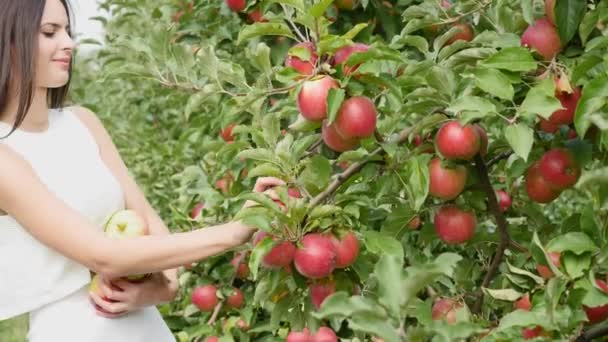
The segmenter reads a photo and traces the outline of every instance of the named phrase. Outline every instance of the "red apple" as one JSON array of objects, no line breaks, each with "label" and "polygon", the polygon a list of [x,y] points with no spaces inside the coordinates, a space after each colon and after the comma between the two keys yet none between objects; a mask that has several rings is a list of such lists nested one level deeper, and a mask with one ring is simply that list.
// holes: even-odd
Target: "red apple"
[{"label": "red apple", "polygon": [[225,0],[226,3],[231,10],[235,12],[239,12],[243,10],[246,6],[246,0]]},{"label": "red apple", "polygon": [[236,272],[236,277],[240,279],[245,279],[248,277],[249,273],[249,269],[246,262],[245,261],[245,256],[241,257],[240,255],[236,254],[233,258],[230,263],[235,267],[240,257],[241,261],[238,266],[238,268]]},{"label": "red apple", "polygon": [[340,239],[334,236],[331,236],[331,241],[332,241],[336,256],[335,261],[335,268],[345,268],[353,264],[358,256],[359,250],[359,242],[354,232],[350,231]]},{"label": "red apple", "polygon": [[335,293],[336,287],[335,281],[331,280],[321,283],[314,283],[309,285],[309,288],[311,300],[315,309],[319,310],[324,300],[329,296],[334,293]]},{"label": "red apple", "polygon": [[521,41],[522,46],[533,48],[546,60],[551,60],[561,51],[561,44],[560,39],[556,29],[547,18],[542,18],[537,20],[525,30],[522,36]]},{"label": "red apple", "polygon": [[527,171],[525,176],[526,190],[530,199],[533,201],[540,203],[548,203],[554,200],[560,195],[560,191],[552,188],[546,180],[541,176],[539,168],[539,162],[535,162],[535,163],[531,165]]},{"label": "red apple", "polygon": [[339,152],[343,152],[355,149],[359,145],[359,141],[356,139],[343,139],[337,131],[335,124],[327,126],[327,120],[324,120],[322,126],[322,137],[324,142],[328,147],[334,151]]},{"label": "red apple", "polygon": [[328,235],[316,233],[309,233],[304,236],[301,241],[302,247],[297,249],[294,258],[294,264],[299,273],[308,278],[313,279],[323,278],[329,276],[335,268],[336,255],[332,241]]},{"label": "red apple", "polygon": [[286,338],[286,342],[310,342],[310,334],[309,329],[305,328],[300,332],[292,331],[288,334]]},{"label": "red apple", "polygon": [[215,286],[211,285],[202,286],[196,287],[192,293],[191,300],[194,305],[201,311],[212,311],[218,303],[218,299],[216,295],[217,289]]},{"label": "red apple", "polygon": [[304,82],[299,93],[298,92],[297,103],[298,107],[304,118],[313,121],[319,121],[325,119],[327,116],[327,99],[330,88],[339,89],[339,85],[336,80],[329,76],[322,76],[305,82]]},{"label": "red apple", "polygon": [[264,18],[262,13],[260,9],[256,9],[248,13],[248,18],[249,18],[251,22],[268,22],[268,20]]},{"label": "red apple", "polygon": [[416,230],[420,227],[421,221],[420,217],[417,215],[416,214],[408,223],[408,228],[410,228],[412,230]]},{"label": "red apple", "polygon": [[197,219],[201,214],[204,207],[204,203],[202,202],[200,202],[196,204],[191,211],[190,216],[193,219]]},{"label": "red apple", "polygon": [[[293,243],[287,241],[283,241],[277,245],[272,248],[264,257],[262,261],[262,265],[268,268],[281,268],[286,266],[290,264],[293,260],[296,249]],[[267,234],[266,232],[260,231],[254,239],[254,245],[257,245]],[[277,238],[272,237],[273,241]]]},{"label": "red apple", "polygon": [[302,198],[302,196],[299,190],[295,188],[288,188],[288,196],[294,198]]},{"label": "red apple", "polygon": [[498,205],[501,211],[503,212],[507,211],[510,207],[512,203],[512,200],[510,196],[506,191],[502,190],[497,190],[496,192],[498,200]]},{"label": "red apple", "polygon": [[529,294],[527,293],[514,303],[514,307],[517,309],[528,311],[530,311],[532,307],[532,306]]},{"label": "red apple", "polygon": [[463,304],[458,302],[455,300],[447,298],[439,298],[434,304],[432,308],[432,320],[445,320],[449,324],[455,324],[457,320],[457,311],[462,308],[463,308]]},{"label": "red apple", "polygon": [[445,124],[440,128],[435,137],[435,143],[437,151],[444,157],[447,159],[457,159],[470,160],[479,152],[481,143],[479,135],[473,125],[468,125],[462,126],[458,121],[454,120]]},{"label": "red apple", "polygon": [[581,89],[577,87],[573,91],[572,93],[562,92],[556,91],[556,98],[560,101],[561,105],[564,109],[556,110],[549,118],[549,122],[556,126],[563,125],[568,125],[573,122],[574,116],[578,102],[581,96]]},{"label": "red apple", "polygon": [[363,96],[356,96],[350,98],[343,102],[337,114],[335,124],[337,132],[345,139],[367,138],[373,135],[376,127],[377,113],[374,103],[367,97]]},{"label": "red apple", "polygon": [[235,141],[234,140],[234,136],[232,133],[233,128],[236,126],[236,123],[231,123],[226,127],[220,130],[220,135],[224,141],[229,142]]},{"label": "red apple", "polygon": [[354,0],[335,0],[334,3],[337,7],[338,8],[342,10],[353,10],[356,6],[356,1]]},{"label": "red apple", "polygon": [[[554,275],[553,271],[548,266],[539,264],[536,267],[537,271],[541,277],[545,279],[549,279],[553,277]],[[560,267],[561,263],[560,262],[560,253],[558,252],[549,252],[548,254],[551,262],[554,266],[559,267]]]},{"label": "red apple", "polygon": [[469,41],[473,40],[474,36],[474,33],[472,28],[470,25],[461,23],[456,23],[458,24],[453,24],[452,27],[454,27],[458,28],[458,30],[451,38],[450,37],[446,43],[446,45],[450,45],[458,40]]},{"label": "red apple", "polygon": [[552,133],[552,134],[558,131],[559,130],[559,126],[552,123],[548,120],[545,119],[541,117],[539,122],[539,126],[542,131],[548,133]]},{"label": "red apple", "polygon": [[338,340],[337,336],[334,331],[327,327],[320,327],[315,334],[311,334],[309,341],[310,342],[337,342]]},{"label": "red apple", "polygon": [[227,297],[226,302],[228,307],[233,308],[239,308],[243,305],[244,301],[244,297],[242,292],[239,288],[234,288],[232,294]]},{"label": "red apple", "polygon": [[533,328],[523,328],[522,331],[522,335],[525,340],[533,339],[538,337],[542,335],[547,335],[547,334],[541,326],[537,326]]},{"label": "red apple", "polygon": [[477,224],[475,215],[471,212],[462,210],[455,205],[445,205],[438,210],[434,218],[434,225],[439,238],[443,241],[449,244],[458,244],[463,243],[471,239],[475,233],[476,225]]},{"label": "red apple", "polygon": [[204,341],[205,342],[218,342],[219,340],[220,339],[216,336],[209,336],[211,337],[207,337]]},{"label": "red apple", "polygon": [[[301,75],[310,75],[313,73],[318,57],[315,51],[315,48],[312,42],[304,42],[294,45],[288,52],[287,56],[285,60],[285,66],[295,68]],[[307,49],[311,57],[307,60],[303,60],[291,52],[293,48],[300,49]]]},{"label": "red apple", "polygon": [[440,158],[433,158],[429,164],[429,177],[430,179],[429,194],[435,197],[445,200],[450,200],[456,198],[463,190],[465,186],[467,178],[467,170],[465,166],[461,165],[457,165],[453,167],[443,167]]},{"label": "red apple", "polygon": [[[591,324],[599,323],[608,319],[608,304],[605,305],[592,307],[584,306],[583,307],[588,319]],[[608,284],[604,281],[596,278],[596,284],[604,293],[608,294]]]},{"label": "red apple", "polygon": [[581,173],[580,169],[576,164],[572,155],[568,150],[559,148],[554,148],[545,153],[539,162],[539,172],[548,185],[557,190],[562,190],[573,186],[577,181]]},{"label": "red apple", "polygon": [[[353,53],[364,52],[369,50],[369,46],[365,44],[359,43],[353,44],[355,45],[346,46],[342,48],[337,51],[334,57],[334,66],[345,63],[348,59]],[[346,76],[354,72],[358,68],[360,64],[357,64],[353,66],[349,66],[344,64],[342,68],[343,74]]]}]

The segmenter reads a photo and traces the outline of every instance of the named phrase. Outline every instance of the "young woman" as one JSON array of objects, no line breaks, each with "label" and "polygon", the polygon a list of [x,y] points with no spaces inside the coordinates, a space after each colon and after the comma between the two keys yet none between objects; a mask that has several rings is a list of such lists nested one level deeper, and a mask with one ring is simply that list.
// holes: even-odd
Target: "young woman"
[{"label": "young woman", "polygon": [[[197,261],[247,242],[255,230],[239,221],[184,233],[169,234],[166,227],[129,174],[107,132],[94,114],[82,107],[63,108],[62,104],[68,89],[74,43],[70,35],[70,20],[66,0],[0,0],[0,164],[2,168],[0,175],[0,320],[30,312],[30,326],[28,337],[30,341],[134,342],[175,341],[154,305],[172,300],[177,290],[176,267]],[[112,213],[123,208],[135,209],[146,221],[150,235],[126,240],[110,240],[104,236],[101,226]],[[285,183],[275,178],[259,178],[253,190],[277,198],[271,188]],[[91,278],[89,269],[102,276],[101,289],[108,301],[87,290]],[[152,277],[140,283],[114,281],[117,277],[154,272]]]}]

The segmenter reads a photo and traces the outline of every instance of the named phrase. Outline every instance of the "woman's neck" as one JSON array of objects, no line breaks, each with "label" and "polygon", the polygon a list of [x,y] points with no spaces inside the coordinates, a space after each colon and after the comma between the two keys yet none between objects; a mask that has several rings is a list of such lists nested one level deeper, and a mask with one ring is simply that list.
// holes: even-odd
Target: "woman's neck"
[{"label": "woman's neck", "polygon": [[[20,128],[27,131],[43,131],[47,129],[49,124],[49,108],[47,100],[47,88],[37,88],[35,91],[30,108],[29,108]],[[18,101],[18,96],[9,96],[9,101],[4,111],[0,115],[0,120],[13,126],[17,119]]]}]

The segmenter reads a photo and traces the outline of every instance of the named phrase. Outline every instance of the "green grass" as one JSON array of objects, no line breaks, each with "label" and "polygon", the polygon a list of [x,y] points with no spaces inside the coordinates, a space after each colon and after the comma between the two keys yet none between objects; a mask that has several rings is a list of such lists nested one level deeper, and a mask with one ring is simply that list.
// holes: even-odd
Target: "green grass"
[{"label": "green grass", "polygon": [[27,314],[15,318],[3,321],[0,321],[0,334],[2,342],[27,342],[26,337],[28,326],[28,318]]}]

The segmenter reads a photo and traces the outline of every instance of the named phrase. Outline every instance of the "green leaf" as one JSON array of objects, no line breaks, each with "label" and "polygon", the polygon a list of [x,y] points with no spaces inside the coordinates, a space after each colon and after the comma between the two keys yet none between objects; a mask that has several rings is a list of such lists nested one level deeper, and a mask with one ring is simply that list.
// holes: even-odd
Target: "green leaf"
[{"label": "green leaf", "polygon": [[278,158],[276,156],[273,151],[266,149],[257,148],[259,149],[250,149],[242,151],[236,156],[239,158],[250,159],[269,163],[274,164],[280,167]]},{"label": "green leaf", "polygon": [[512,148],[516,155],[517,155],[525,161],[527,161],[531,149],[534,142],[534,138],[533,136],[534,132],[531,128],[526,125],[522,123],[517,123],[519,124],[511,125],[506,127],[504,132],[506,140]]},{"label": "green leaf", "polygon": [[390,47],[396,49],[402,49],[405,45],[411,46],[419,50],[422,54],[427,54],[429,49],[428,41],[421,36],[409,35],[403,36],[395,36],[391,42]]},{"label": "green leaf", "polygon": [[305,12],[305,6],[303,1],[301,0],[270,0],[269,3],[277,3],[287,5],[293,7],[297,9],[301,12]]},{"label": "green leaf", "polygon": [[368,23],[358,23],[347,32],[341,36],[342,38],[351,40],[355,38],[360,32],[368,26]]},{"label": "green leaf", "polygon": [[245,25],[239,33],[236,45],[239,45],[243,42],[255,37],[263,36],[268,35],[275,35],[284,36],[295,40],[295,37],[292,33],[287,24],[283,23],[263,23],[257,22],[251,25]]},{"label": "green leaf", "polygon": [[349,327],[356,331],[359,331],[372,334],[381,338],[387,342],[398,342],[402,340],[397,333],[396,328],[390,324],[386,318],[378,317],[378,315],[371,313],[356,314],[349,323]]},{"label": "green leaf", "polygon": [[[458,114],[462,112],[470,112],[478,113],[474,116],[481,118],[486,116],[491,113],[497,113],[497,108],[493,103],[487,99],[481,97],[473,96],[464,96],[458,98],[454,101],[451,104],[447,109],[448,111],[453,113]],[[464,124],[467,122],[461,122]]]},{"label": "green leaf", "polygon": [[535,70],[537,67],[537,63],[528,49],[521,47],[508,47],[510,48],[505,48],[488,58],[480,64],[486,67],[500,69],[517,72],[525,72]]},{"label": "green leaf", "polygon": [[329,91],[327,99],[328,121],[328,125],[332,124],[336,119],[337,113],[344,100],[345,96],[345,92],[343,89],[339,89],[331,88]]},{"label": "green leaf", "polygon": [[548,319],[544,313],[540,312],[519,310],[512,311],[501,318],[499,326],[495,329],[498,331],[502,331],[514,327],[527,327],[539,325],[545,327],[550,325]]},{"label": "green leaf", "polygon": [[506,262],[506,263],[510,272],[515,274],[524,276],[528,277],[532,279],[538,284],[544,284],[544,279],[541,277],[526,270],[518,268],[512,265],[507,261]]},{"label": "green leaf", "polygon": [[547,244],[546,249],[553,252],[557,252],[570,251],[577,255],[580,255],[587,252],[595,253],[599,249],[592,239],[586,234],[581,232],[580,232],[572,232],[560,235],[553,239]]},{"label": "green leaf", "polygon": [[590,117],[594,114],[599,113],[605,115],[607,114],[606,109],[604,107],[608,99],[608,76],[604,75],[594,79],[590,82],[586,84],[582,91],[582,95],[577,106],[574,121],[575,126],[578,136],[584,137],[591,124]]},{"label": "green leaf", "polygon": [[435,281],[438,277],[443,276],[452,277],[456,265],[463,259],[460,255],[452,253],[443,253],[437,257],[434,261],[430,263],[411,266],[406,268],[406,275],[402,282],[403,286],[402,291],[404,298],[404,303],[407,305],[409,301],[416,297],[419,292],[428,285]]},{"label": "green leaf", "polygon": [[512,302],[522,297],[523,294],[513,289],[496,289],[482,288],[485,293],[494,298],[499,300],[510,301]]},{"label": "green leaf", "polygon": [[433,66],[427,73],[425,78],[429,85],[445,95],[452,96],[455,90],[456,86],[456,78],[454,74],[450,69],[438,66]]},{"label": "green leaf", "polygon": [[398,241],[391,237],[383,235],[379,232],[370,230],[363,233],[366,247],[369,252],[379,255],[392,255],[397,257],[403,259],[404,254],[402,245]]},{"label": "green leaf", "polygon": [[551,78],[547,78],[539,83],[531,89],[528,92],[520,108],[520,111],[537,114],[546,119],[550,117],[553,112],[562,108],[560,101],[554,96],[555,90],[555,84]]},{"label": "green leaf", "polygon": [[565,47],[575,34],[584,16],[587,5],[586,1],[576,0],[559,0],[555,2],[555,6],[554,10],[555,14],[555,20],[561,43]]},{"label": "green leaf", "polygon": [[562,253],[561,256],[561,263],[563,264],[567,274],[573,279],[579,278],[585,275],[585,271],[589,269],[591,265],[591,256],[588,252],[582,255],[576,255],[572,253]]},{"label": "green leaf", "polygon": [[413,207],[415,211],[419,211],[423,205],[428,195],[430,181],[428,165],[430,157],[427,153],[409,158],[405,161],[403,172],[401,172],[401,178],[406,177],[406,181],[405,188],[408,194],[408,198],[412,200]]},{"label": "green leaf", "polygon": [[254,167],[253,169],[249,170],[248,175],[249,178],[253,178],[261,176],[268,176],[280,178],[284,179],[287,177],[279,168],[272,164],[268,163],[264,163]]},{"label": "green leaf", "polygon": [[338,291],[326,298],[323,302],[318,312],[311,313],[311,315],[319,319],[335,317],[348,317],[354,314],[367,312],[376,313],[384,317],[386,316],[384,311],[371,299],[367,297],[355,296],[350,297],[345,291]]},{"label": "green leaf", "polygon": [[309,12],[314,18],[320,18],[325,12],[328,7],[332,4],[334,0],[321,0],[321,1],[317,3],[313,6],[312,7]]},{"label": "green leaf", "polygon": [[594,8],[594,10],[587,12],[584,16],[579,27],[579,36],[581,40],[583,46],[585,46],[588,38],[591,33],[596,27],[598,20],[598,10]]},{"label": "green leaf", "polygon": [[506,100],[512,100],[514,93],[514,89],[510,82],[509,78],[499,71],[495,69],[478,68],[474,72],[476,84],[479,88],[490,94]]},{"label": "green leaf", "polygon": [[257,277],[259,266],[264,256],[273,248],[276,243],[270,236],[265,236],[263,240],[258,243],[253,249],[249,258],[249,265],[248,265],[254,281],[258,278]]},{"label": "green leaf", "polygon": [[375,267],[374,274],[378,282],[378,290],[379,302],[383,305],[388,308],[393,317],[398,317],[400,312],[400,308],[404,303],[404,298],[401,291],[402,281],[403,259],[396,257],[393,255],[382,255]]},{"label": "green leaf", "polygon": [[590,307],[594,307],[599,306],[608,305],[608,294],[605,293],[592,284],[591,273],[589,278],[583,278],[575,283],[575,288],[584,288],[587,292],[583,300],[582,304]]}]

